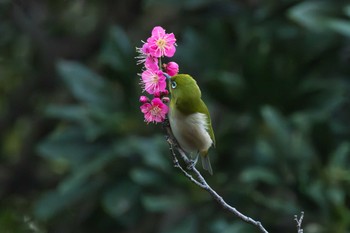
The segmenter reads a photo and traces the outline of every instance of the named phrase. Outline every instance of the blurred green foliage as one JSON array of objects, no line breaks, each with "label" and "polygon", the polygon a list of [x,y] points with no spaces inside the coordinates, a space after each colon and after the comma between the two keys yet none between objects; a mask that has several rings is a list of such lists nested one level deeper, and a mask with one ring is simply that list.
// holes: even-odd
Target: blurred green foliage
[{"label": "blurred green foliage", "polygon": [[211,233],[258,232],[256,228],[248,225],[220,208],[208,194],[188,181],[172,164],[160,125],[145,124],[139,109],[138,97],[141,93],[138,74],[141,68],[135,65],[135,47],[140,47],[154,26],[159,25],[176,34],[178,47],[174,60],[179,63],[181,72],[192,74],[197,80],[211,112],[217,140],[217,148],[210,151],[214,172],[212,177],[206,175],[209,183],[229,203],[245,214],[261,222],[271,232],[296,232],[294,215],[305,211],[304,233],[350,233],[350,4],[345,1],[301,1],[293,0],[271,1],[217,1],[205,0],[177,1],[172,0],[90,1],[81,0],[63,1],[15,1],[1,0],[0,5],[0,120],[1,146],[0,169],[0,232],[9,233],[35,232],[94,233],[113,232],[136,233],[159,232],[182,233],[205,232]]}]

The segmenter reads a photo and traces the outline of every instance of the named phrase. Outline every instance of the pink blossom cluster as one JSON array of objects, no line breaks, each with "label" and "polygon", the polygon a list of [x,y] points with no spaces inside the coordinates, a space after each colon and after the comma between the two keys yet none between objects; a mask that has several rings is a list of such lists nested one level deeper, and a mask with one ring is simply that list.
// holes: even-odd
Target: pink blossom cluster
[{"label": "pink blossom cluster", "polygon": [[142,73],[140,74],[141,78],[141,84],[143,91],[153,96],[151,101],[147,96],[141,96],[139,101],[143,104],[140,108],[142,113],[144,113],[145,122],[163,122],[168,112],[168,106],[165,104],[169,102],[168,94],[166,76],[173,76],[177,74],[179,70],[179,67],[177,63],[172,61],[162,64],[162,58],[167,57],[173,57],[176,51],[176,39],[173,33],[167,33],[160,25],[153,28],[151,36],[146,40],[141,48],[136,48],[139,54],[136,58],[138,59],[137,64],[142,64],[143,66]]}]

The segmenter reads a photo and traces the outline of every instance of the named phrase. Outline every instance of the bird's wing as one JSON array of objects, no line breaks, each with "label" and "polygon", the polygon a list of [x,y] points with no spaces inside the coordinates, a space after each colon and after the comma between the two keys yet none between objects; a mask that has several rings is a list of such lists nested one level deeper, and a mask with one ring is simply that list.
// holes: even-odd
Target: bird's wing
[{"label": "bird's wing", "polygon": [[207,131],[209,134],[213,142],[214,148],[216,144],[214,132],[212,127],[210,114],[208,109],[204,102],[201,99],[200,103],[200,107],[198,108],[198,112],[205,114],[207,117]]}]

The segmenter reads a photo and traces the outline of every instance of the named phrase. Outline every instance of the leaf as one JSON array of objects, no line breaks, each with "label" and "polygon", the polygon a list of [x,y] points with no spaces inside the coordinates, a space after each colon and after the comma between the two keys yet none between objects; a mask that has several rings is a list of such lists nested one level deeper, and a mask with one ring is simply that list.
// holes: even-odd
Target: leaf
[{"label": "leaf", "polygon": [[89,105],[89,106],[99,110],[107,108],[108,109],[114,109],[117,104],[121,100],[114,94],[118,92],[112,89],[111,84],[107,83],[102,77],[88,69],[88,68],[76,62],[65,61],[61,61],[57,63],[57,68],[58,72],[63,79],[66,84],[70,89],[73,95],[79,100]]},{"label": "leaf", "polygon": [[[180,8],[189,8],[199,6],[206,2],[208,0],[163,0],[162,3],[163,4],[169,5],[173,7]],[[155,0],[145,0],[144,2],[144,6],[147,8],[151,8],[157,5],[159,5],[159,1]]]},{"label": "leaf", "polygon": [[267,126],[271,132],[274,138],[278,140],[279,144],[283,146],[288,146],[289,144],[289,130],[285,121],[279,113],[272,107],[268,106],[264,106],[263,108],[262,106],[261,113],[263,118]]},{"label": "leaf", "polygon": [[124,117],[119,113],[104,112],[94,111],[93,109],[86,106],[74,105],[67,105],[61,106],[53,105],[49,105],[46,110],[46,114],[51,117],[73,122],[81,126],[87,138],[87,140],[92,141],[96,139],[99,136],[111,130],[118,129],[119,124]]},{"label": "leaf", "polygon": [[219,219],[214,220],[210,227],[210,232],[217,233],[232,233],[251,232],[255,232],[254,227],[250,225],[243,222],[237,221],[239,222],[230,223],[226,220],[221,218],[217,218]]},{"label": "leaf", "polygon": [[[278,196],[270,194],[264,194],[258,191],[254,190],[252,194],[251,195],[255,202],[256,202],[272,210],[279,212],[290,213],[294,213],[298,211],[298,209],[297,205],[295,201],[289,200],[291,201],[286,201],[285,198],[282,198],[283,195],[279,192]],[[289,194],[283,194],[285,195],[283,196],[287,195]]]},{"label": "leaf", "polygon": [[350,143],[348,142],[342,142],[333,153],[331,157],[330,164],[332,166],[342,168],[348,168],[350,155]]},{"label": "leaf", "polygon": [[42,220],[48,220],[52,218],[67,208],[71,207],[78,202],[82,200],[83,196],[85,199],[90,193],[94,192],[100,188],[104,184],[99,180],[95,180],[80,186],[77,186],[73,189],[66,190],[62,190],[58,189],[59,190],[50,191],[44,194],[35,204],[34,213],[36,217]]},{"label": "leaf", "polygon": [[164,196],[158,195],[147,195],[142,197],[142,202],[145,207],[148,211],[155,212],[165,212],[179,208],[180,208],[186,203],[186,199],[179,195],[168,195]]},{"label": "leaf", "polygon": [[149,186],[152,185],[156,186],[160,184],[161,180],[160,179],[159,174],[158,174],[152,170],[142,169],[134,169],[130,171],[130,176],[133,181],[138,184],[141,185]]},{"label": "leaf", "polygon": [[344,8],[344,12],[349,18],[350,16],[350,4],[349,4],[345,6]]},{"label": "leaf", "polygon": [[198,223],[197,218],[194,216],[186,216],[186,218],[183,218],[184,220],[175,224],[168,226],[160,231],[162,233],[189,233],[198,232],[198,226],[197,228]]},{"label": "leaf", "polygon": [[331,19],[330,19],[325,23],[327,23],[327,27],[328,27],[333,30],[339,33],[344,35],[345,36],[350,37],[350,20]]},{"label": "leaf", "polygon": [[101,150],[104,146],[101,144],[92,144],[87,141],[86,140],[85,136],[80,128],[73,127],[62,130],[59,130],[53,133],[38,145],[37,149],[39,154],[44,157],[51,160],[55,161],[63,159],[69,162],[73,169],[82,165],[83,165],[86,160],[90,158]]},{"label": "leaf", "polygon": [[115,152],[124,156],[129,156],[129,155],[137,153],[142,156],[144,163],[150,166],[164,171],[169,168],[170,163],[166,156],[170,152],[166,150],[167,144],[163,137],[156,137],[148,138],[131,136],[124,139],[122,143],[117,143],[114,148]]},{"label": "leaf", "polygon": [[167,170],[169,167],[171,163],[167,156],[170,152],[166,150],[168,145],[164,139],[164,137],[153,137],[152,139],[148,140],[142,140],[140,144],[139,145],[139,149],[145,163],[150,166],[157,168],[161,170]]},{"label": "leaf", "polygon": [[257,139],[255,147],[255,154],[257,154],[256,159],[257,160],[262,162],[260,163],[269,164],[270,164],[274,162],[275,158],[275,151],[273,145],[266,140],[262,138],[261,139]]},{"label": "leaf", "polygon": [[314,182],[310,183],[307,187],[305,191],[313,201],[316,202],[319,207],[323,209],[327,209],[328,207],[327,208],[328,203],[327,200],[325,196],[325,184],[320,180],[314,180]]},{"label": "leaf", "polygon": [[287,15],[288,13],[289,18],[299,23],[309,29],[314,31],[321,32],[325,30],[326,29],[325,20],[325,16],[328,10],[329,10],[329,6],[327,2],[313,1],[305,1],[307,2],[302,2],[293,7],[289,9]]},{"label": "leaf", "polygon": [[103,149],[107,152],[99,151],[97,157],[85,163],[81,168],[77,169],[69,176],[62,181],[59,186],[59,190],[63,192],[66,192],[82,185],[90,179],[93,175],[102,173],[104,168],[114,160],[118,156],[114,153],[112,153],[107,149],[105,148]]},{"label": "leaf", "polygon": [[99,58],[102,63],[109,65],[116,70],[123,71],[127,71],[131,64],[136,64],[132,59],[132,47],[129,41],[128,37],[122,28],[114,26],[109,29],[108,35],[103,47]]},{"label": "leaf", "polygon": [[245,169],[240,175],[240,180],[245,183],[252,183],[261,182],[266,183],[272,185],[277,185],[280,181],[279,177],[274,173],[267,169],[262,167],[252,167]]},{"label": "leaf", "polygon": [[228,227],[224,229],[221,233],[236,233],[247,232],[251,232],[249,231],[253,228],[247,224],[241,223],[242,222],[238,222],[236,223],[230,224]]},{"label": "leaf", "polygon": [[[310,29],[318,32],[322,32],[326,30],[330,29],[346,36],[350,37],[350,21],[348,20],[336,19],[332,17],[331,11],[332,7],[327,2],[311,1],[303,2],[294,7],[289,10],[288,14],[290,18],[296,21],[306,27]],[[345,13],[347,13],[347,8],[345,8]]]},{"label": "leaf", "polygon": [[326,191],[326,195],[330,202],[335,205],[339,205],[343,206],[345,203],[345,198],[346,194],[343,189],[344,188],[336,187],[328,187]]},{"label": "leaf", "polygon": [[76,122],[84,121],[84,122],[88,120],[89,112],[88,108],[84,106],[74,105],[67,105],[63,106],[53,105],[49,105],[46,110],[46,112],[47,116],[65,120],[72,121],[78,121]]},{"label": "leaf", "polygon": [[139,211],[135,207],[139,198],[139,194],[140,190],[138,186],[128,181],[124,180],[124,181],[119,182],[112,187],[112,189],[108,190],[103,197],[102,202],[103,206],[108,213],[113,217],[117,219],[124,225],[128,225],[132,224],[136,217],[137,217],[135,211]]},{"label": "leaf", "polygon": [[[244,85],[245,85],[244,81],[241,76],[235,73],[227,72],[222,71],[224,72],[209,72],[204,76],[208,77],[207,85],[212,95],[224,102],[225,101],[226,102],[230,100],[234,100],[238,99],[244,90]],[[214,91],[218,89],[222,90],[218,94]]]}]

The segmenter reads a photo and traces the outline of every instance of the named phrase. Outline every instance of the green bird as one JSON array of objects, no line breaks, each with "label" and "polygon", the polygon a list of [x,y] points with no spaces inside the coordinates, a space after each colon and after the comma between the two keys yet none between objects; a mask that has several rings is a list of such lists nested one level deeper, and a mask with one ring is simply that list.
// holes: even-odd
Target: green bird
[{"label": "green bird", "polygon": [[195,154],[194,164],[196,163],[199,155],[200,155],[203,168],[209,172],[212,176],[213,173],[208,153],[209,148],[213,145],[215,148],[215,138],[211,122],[210,114],[207,107],[201,98],[201,91],[195,80],[189,74],[179,74],[172,77],[168,76],[169,80],[169,88],[171,96],[169,110],[169,120],[172,131],[181,148],[192,155]]}]

